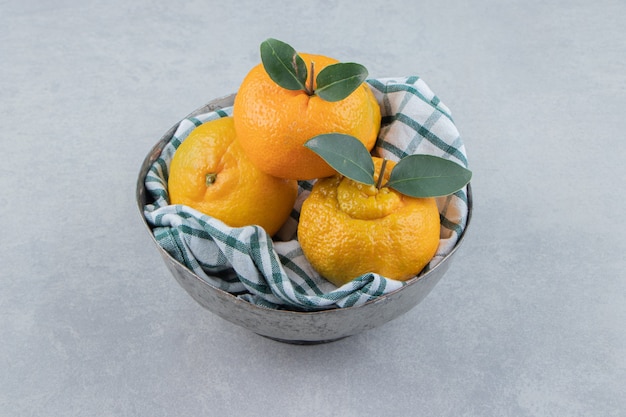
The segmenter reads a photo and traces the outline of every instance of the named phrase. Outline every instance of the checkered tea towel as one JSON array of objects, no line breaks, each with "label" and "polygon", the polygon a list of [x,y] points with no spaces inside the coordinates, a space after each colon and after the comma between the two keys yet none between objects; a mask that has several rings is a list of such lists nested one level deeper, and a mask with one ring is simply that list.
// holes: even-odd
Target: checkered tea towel
[{"label": "checkered tea towel", "polygon": [[[398,289],[406,284],[371,273],[367,273],[338,288],[316,273],[304,256],[296,237],[297,224],[302,203],[312,188],[313,181],[300,181],[298,198],[290,218],[273,239],[259,226],[232,228],[218,220],[185,206],[169,204],[167,189],[168,169],[172,156],[180,144],[195,127],[210,120],[231,115],[231,107],[189,118],[181,121],[171,139],[150,169],[145,180],[149,201],[144,210],[145,217],[152,228],[156,240],[169,254],[211,285],[229,292],[251,303],[269,308],[297,310],[313,310],[356,306]],[[418,76],[393,79],[389,78],[367,80],[381,106],[382,118],[380,134],[372,155],[397,160],[409,154],[429,154],[449,159],[467,168],[465,148],[448,109]],[[423,272],[435,266],[453,249],[466,225],[469,208],[465,188],[452,195],[437,199],[442,224],[439,248],[435,256]]]}]

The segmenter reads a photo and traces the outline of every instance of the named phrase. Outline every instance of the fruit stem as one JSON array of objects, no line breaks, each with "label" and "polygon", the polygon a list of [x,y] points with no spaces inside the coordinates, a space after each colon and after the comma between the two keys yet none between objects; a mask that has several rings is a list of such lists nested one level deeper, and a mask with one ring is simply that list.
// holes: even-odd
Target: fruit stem
[{"label": "fruit stem", "polygon": [[307,94],[311,96],[312,95],[314,94],[314,86],[315,68],[314,63],[315,62],[311,61],[309,79],[309,85],[306,90]]},{"label": "fruit stem", "polygon": [[211,185],[216,181],[217,177],[217,173],[207,173],[205,177],[205,183],[207,187]]},{"label": "fruit stem", "polygon": [[383,158],[381,168],[379,174],[378,181],[377,179],[376,187],[379,191],[380,190],[382,183],[383,178],[386,167],[387,161],[387,159]]}]

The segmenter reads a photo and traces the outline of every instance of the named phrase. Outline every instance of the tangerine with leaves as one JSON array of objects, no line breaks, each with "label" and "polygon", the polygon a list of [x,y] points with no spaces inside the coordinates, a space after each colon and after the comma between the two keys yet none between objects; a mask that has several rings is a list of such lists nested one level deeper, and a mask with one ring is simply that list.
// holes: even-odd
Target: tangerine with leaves
[{"label": "tangerine with leaves", "polygon": [[374,272],[391,279],[406,280],[418,274],[430,261],[438,249],[440,234],[440,218],[435,196],[451,194],[470,182],[471,172],[451,161],[428,155],[411,155],[396,162],[371,156],[358,140],[343,136],[340,147],[336,145],[339,138],[332,134],[319,136],[307,141],[306,146],[317,153],[339,172],[334,176],[318,180],[302,205],[298,228],[298,239],[304,254],[316,271],[335,285],[340,286],[365,273]]},{"label": "tangerine with leaves", "polygon": [[[421,271],[434,255],[439,243],[440,226],[438,209],[434,198],[416,198],[408,197],[388,188],[378,189],[373,185],[366,185],[339,175],[318,180],[302,206],[298,230],[298,238],[304,254],[316,271],[335,285],[340,286],[365,273],[374,272],[391,279],[406,280]],[[375,158],[375,165],[378,176],[382,164],[382,159]]]},{"label": "tangerine with leaves", "polygon": [[354,63],[341,63],[330,57],[303,53],[299,54],[289,45],[274,39],[269,39],[261,44],[262,63],[254,67],[245,77],[235,98],[233,112],[237,134],[243,148],[251,161],[263,171],[274,176],[299,180],[315,179],[332,175],[336,172],[317,154],[303,146],[306,141],[318,135],[328,133],[343,133],[357,138],[369,150],[374,147],[380,127],[381,115],[379,106],[370,88],[364,81],[368,71],[361,65]]},{"label": "tangerine with leaves", "polygon": [[222,221],[232,227],[258,225],[264,228],[269,235],[275,234],[290,215],[297,195],[297,182],[271,176],[259,170],[246,156],[237,139],[232,116],[209,121],[195,128],[177,149],[170,164],[168,183],[168,191],[171,204],[184,204]]}]

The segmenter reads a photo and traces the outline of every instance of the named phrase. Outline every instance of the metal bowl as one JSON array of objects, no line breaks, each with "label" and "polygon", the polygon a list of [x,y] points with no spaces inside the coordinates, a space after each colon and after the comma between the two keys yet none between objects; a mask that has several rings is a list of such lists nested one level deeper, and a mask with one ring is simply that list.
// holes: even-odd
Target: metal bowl
[{"label": "metal bowl", "polygon": [[[150,166],[160,155],[162,149],[168,143],[178,126],[177,123],[163,136],[146,157],[139,173],[136,189],[136,197],[139,211],[146,227],[166,265],[177,281],[197,303],[226,320],[260,335],[277,341],[295,344],[312,344],[330,342],[377,327],[404,314],[420,303],[430,292],[450,267],[452,260],[463,240],[470,222],[472,213],[472,200],[471,185],[467,185],[468,211],[466,227],[452,251],[433,268],[424,274],[409,281],[400,289],[359,306],[311,312],[305,312],[269,309],[252,304],[224,291],[211,286],[183,265],[170,256],[156,241],[148,224],[143,215],[143,209],[147,202],[144,181]],[[190,117],[233,105],[234,94],[210,102],[186,116]]]}]

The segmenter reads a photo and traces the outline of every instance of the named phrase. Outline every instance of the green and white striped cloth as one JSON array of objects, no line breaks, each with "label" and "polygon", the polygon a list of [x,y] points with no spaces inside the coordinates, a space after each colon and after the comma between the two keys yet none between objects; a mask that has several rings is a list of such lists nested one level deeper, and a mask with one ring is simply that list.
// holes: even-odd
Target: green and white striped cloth
[{"label": "green and white striped cloth", "polygon": [[[232,228],[218,220],[185,206],[169,204],[167,189],[168,167],[175,150],[195,127],[207,121],[231,115],[232,107],[181,120],[172,138],[148,172],[145,183],[151,203],[145,206],[144,213],[157,241],[169,254],[211,285],[229,292],[251,303],[270,308],[297,310],[312,310],[346,307],[360,305],[402,287],[404,283],[386,278],[374,273],[367,273],[338,288],[317,274],[303,255],[296,234],[300,207],[312,188],[313,181],[299,181],[299,195],[290,218],[273,239],[259,226]],[[455,161],[464,167],[468,165],[464,145],[448,109],[418,76],[398,78],[372,79],[368,81],[381,107],[382,119],[380,134],[372,154],[395,160],[410,154],[431,154]],[[466,225],[468,211],[466,187],[455,194],[437,199],[442,226],[439,249],[425,271],[432,268],[453,249]]]}]

